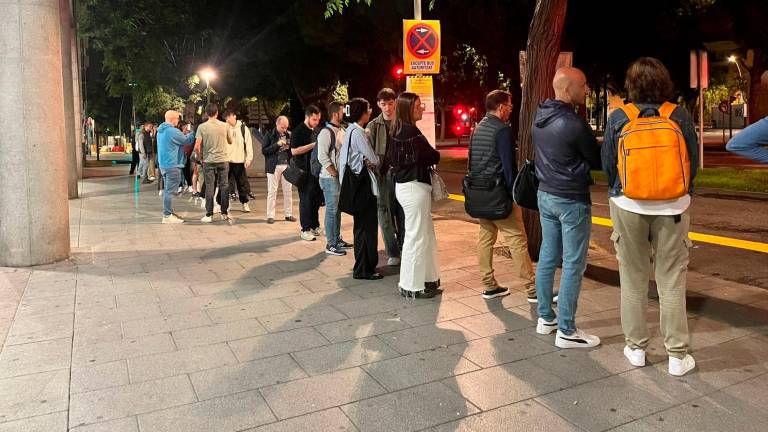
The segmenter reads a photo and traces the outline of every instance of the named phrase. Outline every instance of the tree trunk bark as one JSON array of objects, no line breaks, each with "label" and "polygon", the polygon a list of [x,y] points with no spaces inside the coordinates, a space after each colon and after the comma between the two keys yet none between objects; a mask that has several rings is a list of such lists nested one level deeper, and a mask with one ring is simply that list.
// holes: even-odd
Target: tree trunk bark
[{"label": "tree trunk bark", "polygon": [[748,104],[748,116],[749,124],[753,124],[764,117],[768,116],[768,82],[762,80],[762,76],[766,71],[766,65],[768,65],[768,51],[757,47],[754,51],[754,61],[752,69],[750,71],[750,77],[751,81]]},{"label": "tree trunk bark", "polygon": [[[561,39],[567,6],[567,0],[538,0],[530,27],[526,53],[526,66],[521,105],[518,141],[518,162],[522,163],[525,159],[534,159],[534,152],[531,136],[532,122],[539,103],[545,99],[553,96],[552,80],[560,51]],[[538,260],[541,238],[541,229],[538,212],[523,209],[524,226],[528,237],[529,254],[534,261]]]}]

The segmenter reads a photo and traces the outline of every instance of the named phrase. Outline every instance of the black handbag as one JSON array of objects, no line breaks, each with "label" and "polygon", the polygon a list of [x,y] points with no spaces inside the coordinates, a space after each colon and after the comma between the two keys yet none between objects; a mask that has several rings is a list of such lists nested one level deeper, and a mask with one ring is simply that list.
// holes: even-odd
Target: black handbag
[{"label": "black handbag", "polygon": [[306,178],[307,172],[304,170],[296,166],[295,158],[290,158],[288,166],[283,173],[283,176],[288,182],[297,187],[304,184]]},{"label": "black handbag", "polygon": [[[506,183],[501,175],[486,178],[467,175],[463,180],[463,192],[465,199],[465,211],[471,216],[475,218],[493,220],[505,219],[512,212],[512,201],[507,189]],[[469,153],[469,159],[468,166],[471,167],[472,155],[472,137],[470,138]]]},{"label": "black handbag", "polygon": [[365,164],[359,173],[355,173],[349,164],[349,160],[351,152],[351,135],[348,143],[347,159],[345,162],[343,179],[340,188],[338,208],[341,212],[354,216],[363,212],[372,205],[375,205],[373,193],[371,187],[371,180],[369,172]]},{"label": "black handbag", "polygon": [[523,166],[516,177],[513,187],[513,200],[521,207],[538,211],[538,199],[537,194],[539,185],[539,181],[535,172],[535,165],[533,160],[526,160]]}]

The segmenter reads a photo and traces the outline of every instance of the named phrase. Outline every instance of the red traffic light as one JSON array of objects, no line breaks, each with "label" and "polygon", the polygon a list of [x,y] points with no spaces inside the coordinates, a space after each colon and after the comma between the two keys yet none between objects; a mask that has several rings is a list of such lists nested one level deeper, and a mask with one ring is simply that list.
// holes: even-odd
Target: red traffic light
[{"label": "red traffic light", "polygon": [[459,123],[456,123],[453,127],[453,131],[456,136],[460,136],[464,135],[465,128],[463,124]]},{"label": "red traffic light", "polygon": [[466,110],[464,106],[460,105],[456,105],[453,109],[453,113],[456,118],[461,118],[462,114],[466,113]]},{"label": "red traffic light", "polygon": [[397,79],[401,79],[402,78],[404,74],[404,70],[402,66],[395,66],[392,71],[393,76]]}]

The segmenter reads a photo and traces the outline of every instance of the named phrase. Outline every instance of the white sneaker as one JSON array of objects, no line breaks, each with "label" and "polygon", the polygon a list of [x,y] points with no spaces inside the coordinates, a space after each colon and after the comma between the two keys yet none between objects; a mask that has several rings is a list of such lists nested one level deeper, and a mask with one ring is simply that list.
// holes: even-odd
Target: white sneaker
[{"label": "white sneaker", "polygon": [[318,227],[319,228],[315,228],[311,229],[311,233],[315,236],[321,236],[322,232],[320,228]]},{"label": "white sneaker", "polygon": [[184,190],[184,187],[182,186],[180,186],[177,191],[177,194],[181,194]]},{"label": "white sneaker", "polygon": [[159,190],[158,193],[159,196],[162,196],[163,194],[163,190]]},{"label": "white sneaker", "polygon": [[557,347],[565,349],[570,348],[589,348],[594,347],[600,344],[600,339],[596,336],[587,334],[579,329],[578,329],[571,335],[565,335],[559,329],[557,332],[555,343]]},{"label": "white sneaker", "polygon": [[642,349],[638,349],[632,350],[629,346],[625,346],[624,351],[624,355],[633,366],[640,367],[644,367],[646,363],[646,352]]},{"label": "white sneaker", "polygon": [[156,179],[156,177],[150,176],[149,179],[149,181],[155,181]]},{"label": "white sneaker", "polygon": [[221,220],[224,221],[233,221],[233,218],[227,214],[221,214]]},{"label": "white sneaker", "polygon": [[314,241],[315,239],[315,237],[311,231],[302,231],[301,234],[301,239],[307,241]]},{"label": "white sneaker", "polygon": [[552,333],[557,330],[558,326],[557,320],[556,318],[551,321],[547,321],[539,316],[536,329],[536,333],[543,335],[547,335]]},{"label": "white sneaker", "polygon": [[163,216],[162,221],[163,224],[174,224],[185,223],[184,219],[180,218],[174,214],[172,214],[167,216]]},{"label": "white sneaker", "polygon": [[212,217],[210,216],[204,216],[200,221],[204,223],[212,223]]},{"label": "white sneaker", "polygon": [[553,297],[552,301],[553,303],[557,303],[558,301],[558,294],[555,294]]},{"label": "white sneaker", "polygon": [[686,374],[695,368],[696,364],[694,358],[687,353],[683,359],[679,359],[675,357],[669,356],[669,362],[668,371],[670,375],[677,376],[682,376]]},{"label": "white sneaker", "polygon": [[189,193],[193,193],[194,191],[193,187],[192,186],[188,186],[187,188],[187,192]]},{"label": "white sneaker", "polygon": [[390,266],[396,266],[400,265],[401,261],[402,260],[398,257],[390,257],[387,262],[387,265]]},{"label": "white sneaker", "polygon": [[242,211],[247,213],[250,212],[251,212],[251,210],[248,203],[243,203],[242,206]]}]

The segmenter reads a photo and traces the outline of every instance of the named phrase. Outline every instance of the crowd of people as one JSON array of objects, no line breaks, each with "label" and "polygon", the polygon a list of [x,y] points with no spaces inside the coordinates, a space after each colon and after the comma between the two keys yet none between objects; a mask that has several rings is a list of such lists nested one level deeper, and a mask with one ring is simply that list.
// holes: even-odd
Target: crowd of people
[{"label": "crowd of people", "polygon": [[[578,328],[576,318],[579,296],[586,267],[591,228],[590,170],[601,169],[607,174],[613,235],[621,283],[621,320],[626,342],[624,353],[631,365],[643,367],[650,338],[646,318],[650,274],[653,269],[661,306],[661,330],[669,359],[669,374],[681,377],[696,366],[690,352],[685,301],[691,195],[699,161],[697,138],[691,117],[683,107],[673,103],[674,88],[666,67],[654,58],[642,58],[631,64],[626,76],[627,103],[609,116],[602,147],[589,126],[575,111],[590,91],[582,71],[569,67],[558,69],[553,80],[554,97],[539,104],[532,127],[537,185],[535,193],[542,230],[542,243],[535,272],[529,253],[520,206],[511,204],[501,214],[479,218],[477,253],[485,300],[505,296],[511,292],[494,278],[493,249],[500,231],[529,302],[537,306],[537,334],[555,334],[554,344],[561,348],[586,348],[598,346],[601,339]],[[137,136],[138,178],[153,182],[152,167],[156,160],[163,186],[163,223],[183,223],[183,219],[173,212],[172,198],[185,190],[205,198],[203,223],[211,223],[216,213],[230,224],[229,203],[235,188],[244,212],[249,212],[250,186],[246,172],[253,159],[253,145],[260,142],[267,178],[266,223],[275,224],[278,187],[283,189],[283,219],[293,223],[293,187],[298,188],[300,240],[314,241],[325,232],[325,253],[339,257],[354,249],[354,279],[376,280],[383,277],[379,270],[378,231],[382,234],[388,266],[400,266],[398,289],[403,298],[431,298],[441,294],[437,240],[431,215],[432,181],[441,156],[416,126],[426,108],[417,94],[383,88],[375,100],[381,114],[373,118],[371,104],[362,98],[330,103],[322,126],[320,109],[312,105],[305,107],[304,121],[291,130],[288,117],[277,117],[274,129],[256,140],[234,111],[226,111],[220,121],[218,105],[211,103],[205,107],[206,118],[195,127],[181,123],[179,113],[169,110],[159,128],[147,123]],[[502,199],[512,203],[518,170],[515,137],[508,121],[513,109],[511,93],[495,89],[485,97],[486,114],[472,131],[466,182],[477,184],[501,184]],[[352,244],[341,238],[342,211],[353,216]],[[741,140],[729,146],[759,158],[763,155],[741,142],[763,130],[740,133]],[[562,267],[558,290],[554,289],[556,269]],[[323,230],[318,209],[325,206]],[[765,128],[765,120],[754,128]]]}]

